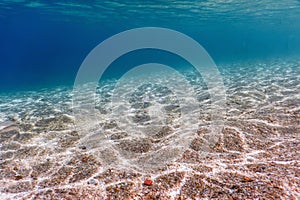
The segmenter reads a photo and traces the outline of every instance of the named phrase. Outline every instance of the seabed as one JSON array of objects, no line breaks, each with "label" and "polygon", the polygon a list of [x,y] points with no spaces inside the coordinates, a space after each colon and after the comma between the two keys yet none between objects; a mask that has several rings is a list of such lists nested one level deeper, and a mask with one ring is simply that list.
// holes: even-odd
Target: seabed
[{"label": "seabed", "polygon": [[[110,94],[116,81],[106,81],[97,88],[96,108],[101,117],[95,128],[83,139],[82,135],[75,127],[72,111],[72,87],[64,87],[0,95],[0,199],[295,199],[300,198],[300,154],[300,61],[294,59],[232,63],[219,66],[226,89],[226,113],[224,113],[225,125],[216,142],[209,148],[205,148],[211,120],[209,112],[210,107],[209,94],[205,85],[192,71],[186,73],[187,79],[193,84],[199,107],[199,126],[190,144],[182,153],[174,156],[175,160],[151,171],[151,165],[147,165],[147,170],[137,167],[143,164],[143,156],[153,153],[159,148],[167,148],[174,144],[169,139],[182,127],[175,123],[180,116],[180,108],[173,93],[158,84],[141,87],[132,96],[128,115],[136,124],[151,122],[147,110],[154,104],[159,106],[167,119],[162,126],[140,137],[133,138],[129,129],[123,130],[118,126],[117,119],[110,119]],[[149,95],[146,102],[142,99],[147,91]]]}]

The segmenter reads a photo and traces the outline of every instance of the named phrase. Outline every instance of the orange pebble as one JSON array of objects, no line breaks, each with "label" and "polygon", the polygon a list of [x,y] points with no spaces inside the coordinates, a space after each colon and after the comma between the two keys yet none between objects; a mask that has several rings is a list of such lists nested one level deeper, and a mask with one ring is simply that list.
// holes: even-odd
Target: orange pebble
[{"label": "orange pebble", "polygon": [[246,176],[244,178],[245,181],[251,181],[251,178],[250,178]]},{"label": "orange pebble", "polygon": [[151,186],[153,183],[153,181],[149,179],[147,179],[144,181],[144,185],[149,186]]}]

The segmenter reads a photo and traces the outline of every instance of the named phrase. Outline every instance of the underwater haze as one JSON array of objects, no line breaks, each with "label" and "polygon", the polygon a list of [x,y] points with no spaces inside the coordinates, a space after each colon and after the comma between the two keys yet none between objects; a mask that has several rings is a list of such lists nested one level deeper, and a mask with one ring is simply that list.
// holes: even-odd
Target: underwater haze
[{"label": "underwater haze", "polygon": [[[263,59],[299,55],[300,49],[300,1],[295,0],[275,1],[270,0],[256,1],[240,1],[236,0],[220,1],[215,0],[195,1],[95,1],[41,1],[17,0],[13,1],[3,0],[0,4],[0,64],[1,68],[0,87],[1,91],[34,89],[40,87],[60,85],[71,85],[80,66],[87,54],[102,41],[115,34],[125,30],[140,27],[162,27],[177,30],[197,40],[208,52],[217,63],[226,61]],[[140,58],[140,56],[134,56],[130,59],[126,59],[129,63]],[[150,57],[146,53],[144,57]]]}]

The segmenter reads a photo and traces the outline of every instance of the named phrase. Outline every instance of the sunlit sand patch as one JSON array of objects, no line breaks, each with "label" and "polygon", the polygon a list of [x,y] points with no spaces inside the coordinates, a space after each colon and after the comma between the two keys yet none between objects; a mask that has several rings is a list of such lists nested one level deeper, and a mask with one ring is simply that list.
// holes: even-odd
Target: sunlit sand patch
[{"label": "sunlit sand patch", "polygon": [[[175,139],[169,136],[177,129],[176,122],[178,106],[164,107],[163,112],[172,114],[171,119],[158,130],[154,129],[150,139],[135,137],[119,127],[118,123],[105,117],[111,112],[109,99],[113,81],[108,82],[97,89],[97,97],[104,97],[96,100],[96,108],[103,117],[99,119],[97,126],[89,137],[89,143],[84,143],[80,133],[74,129],[74,119],[71,111],[71,88],[61,88],[35,92],[25,92],[14,95],[2,95],[0,99],[1,103],[0,128],[0,199],[38,199],[87,198],[109,199],[123,197],[128,199],[139,198],[181,199],[218,198],[228,199],[232,198],[243,199],[265,198],[270,199],[274,198],[297,199],[300,194],[299,188],[300,110],[299,104],[300,84],[300,63],[296,61],[283,62],[279,60],[266,63],[239,64],[220,67],[227,89],[227,109],[225,126],[217,142],[207,150],[202,148],[210,133],[208,126],[211,121],[208,110],[210,103],[202,83],[191,80],[195,88],[200,109],[199,128],[195,137],[179,158],[152,172],[143,173],[133,167],[122,158],[132,159],[133,154],[143,155],[153,150],[156,144],[163,141],[171,143]],[[153,98],[159,105],[176,104],[171,93],[166,92],[161,100]],[[134,109],[146,110],[151,108],[151,97],[148,104],[139,104],[139,94],[133,96]],[[106,143],[99,143],[99,134],[105,138]],[[140,160],[144,162],[152,157],[140,156]],[[122,155],[115,148],[126,149]],[[168,154],[156,154],[164,159]],[[154,93],[154,84],[149,94]],[[111,164],[108,168],[103,161]],[[160,113],[155,109],[153,113]],[[252,75],[245,76],[248,72]],[[201,155],[206,150],[205,156]],[[109,147],[113,144],[114,148]]]}]

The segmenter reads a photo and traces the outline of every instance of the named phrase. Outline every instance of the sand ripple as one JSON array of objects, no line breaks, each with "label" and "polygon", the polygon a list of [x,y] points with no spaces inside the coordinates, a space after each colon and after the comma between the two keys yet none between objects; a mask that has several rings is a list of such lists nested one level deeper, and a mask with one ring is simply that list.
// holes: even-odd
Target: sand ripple
[{"label": "sand ripple", "polygon": [[[225,126],[217,141],[210,147],[208,126],[211,121],[209,113],[210,106],[209,96],[204,83],[191,71],[185,73],[192,84],[199,103],[199,128],[193,137],[188,148],[185,148],[182,155],[164,166],[152,171],[144,171],[132,166],[132,163],[126,163],[126,159],[135,162],[143,163],[155,156],[168,160],[175,153],[171,150],[156,155],[150,153],[168,143],[173,145],[178,127],[177,121],[180,116],[180,109],[173,93],[166,88],[155,85],[146,85],[133,93],[129,99],[131,107],[128,114],[135,123],[146,123],[152,120],[160,120],[148,112],[155,102],[161,108],[150,112],[163,114],[165,121],[158,128],[148,129],[149,136],[136,137],[120,128],[117,122],[107,117],[111,111],[110,102],[111,90],[115,81],[107,82],[97,90],[97,97],[96,108],[102,117],[86,139],[74,129],[74,121],[71,110],[71,88],[60,88],[6,95],[2,94],[0,100],[0,199],[136,199],[249,199],[300,199],[300,133],[300,62],[293,60],[285,61],[275,60],[266,62],[240,63],[220,66],[227,91],[227,112],[223,113],[226,119]],[[148,92],[147,101],[142,101],[141,96]],[[99,135],[102,135],[105,139],[103,143],[99,143]],[[146,179],[151,179],[153,184],[143,184]],[[134,160],[133,155],[138,155],[139,160]]]}]

